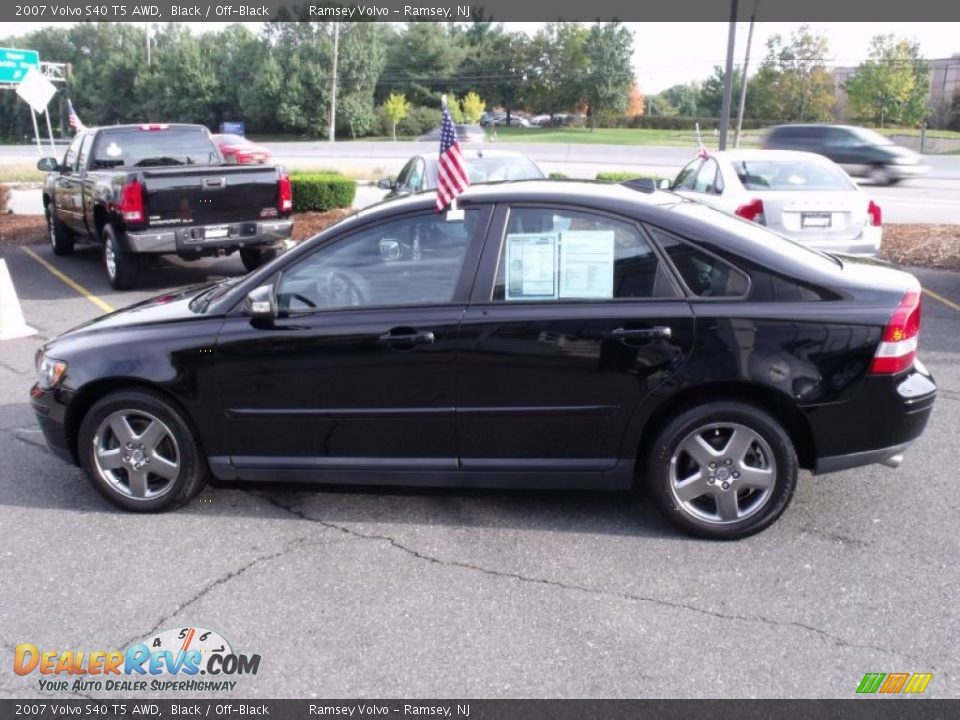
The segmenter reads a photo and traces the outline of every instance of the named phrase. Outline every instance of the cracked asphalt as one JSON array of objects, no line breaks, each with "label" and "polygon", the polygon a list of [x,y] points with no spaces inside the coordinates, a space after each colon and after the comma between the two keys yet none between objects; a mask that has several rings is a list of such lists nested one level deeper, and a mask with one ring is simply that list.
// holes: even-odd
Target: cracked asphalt
[{"label": "cracked asphalt", "polygon": [[[28,404],[35,348],[43,341],[101,312],[17,248],[0,248],[13,276],[28,323],[40,330],[35,337],[0,343],[0,698],[73,697],[39,691],[36,676],[18,677],[11,670],[14,645],[30,641],[43,649],[107,650],[125,647],[164,629],[192,625],[218,630],[238,652],[261,654],[260,672],[217,697],[309,698],[314,697],[851,697],[865,672],[934,672],[925,696],[960,697],[960,602],[956,427],[960,426],[960,311],[926,297],[920,354],[942,388],[930,425],[897,471],[877,466],[816,478],[804,473],[792,507],[770,530],[739,543],[713,543],[680,536],[636,495],[246,486],[209,487],[184,510],[142,517],[117,511],[96,495],[80,471],[48,454]],[[64,260],[38,245],[33,250],[116,308],[180,284],[242,271],[236,258],[188,264],[164,260],[140,291],[110,292],[91,249]],[[926,288],[960,304],[960,277],[946,272],[916,271]],[[120,697],[125,693],[91,692],[89,696]]]}]

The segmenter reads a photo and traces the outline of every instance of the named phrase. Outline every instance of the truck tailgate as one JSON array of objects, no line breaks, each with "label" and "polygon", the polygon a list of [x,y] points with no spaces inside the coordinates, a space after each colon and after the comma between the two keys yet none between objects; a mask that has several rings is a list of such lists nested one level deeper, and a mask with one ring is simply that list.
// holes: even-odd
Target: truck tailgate
[{"label": "truck tailgate", "polygon": [[153,168],[142,171],[147,216],[150,226],[221,224],[276,217],[278,198],[278,169],[272,166],[225,165],[221,166],[198,166],[189,170],[182,167],[168,168]]}]

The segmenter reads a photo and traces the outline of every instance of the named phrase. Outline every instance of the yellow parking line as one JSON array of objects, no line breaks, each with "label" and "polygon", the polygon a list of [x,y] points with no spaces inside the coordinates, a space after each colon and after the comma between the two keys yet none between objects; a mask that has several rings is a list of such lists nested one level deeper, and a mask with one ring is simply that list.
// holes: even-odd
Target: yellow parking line
[{"label": "yellow parking line", "polygon": [[114,308],[100,298],[93,294],[89,290],[66,275],[27,247],[22,247],[23,251],[65,284],[77,292],[99,308],[105,312],[113,312]]},{"label": "yellow parking line", "polygon": [[923,292],[930,297],[940,302],[950,308],[959,312],[960,312],[960,305],[926,288],[923,288]]}]

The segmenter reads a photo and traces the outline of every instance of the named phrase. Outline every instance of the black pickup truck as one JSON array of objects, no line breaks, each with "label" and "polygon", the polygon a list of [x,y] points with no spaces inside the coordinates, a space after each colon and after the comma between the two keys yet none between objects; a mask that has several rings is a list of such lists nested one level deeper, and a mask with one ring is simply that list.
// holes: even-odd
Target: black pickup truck
[{"label": "black pickup truck", "polygon": [[101,243],[104,268],[112,286],[117,289],[133,288],[144,256],[173,253],[187,260],[239,251],[246,269],[252,270],[274,257],[292,231],[292,195],[289,177],[281,167],[257,165],[226,165],[205,126],[182,124],[144,124],[85,129],[78,133],[66,152],[62,162],[50,157],[38,161],[38,168],[49,173],[42,191],[52,249],[57,255],[70,255],[77,239]]}]

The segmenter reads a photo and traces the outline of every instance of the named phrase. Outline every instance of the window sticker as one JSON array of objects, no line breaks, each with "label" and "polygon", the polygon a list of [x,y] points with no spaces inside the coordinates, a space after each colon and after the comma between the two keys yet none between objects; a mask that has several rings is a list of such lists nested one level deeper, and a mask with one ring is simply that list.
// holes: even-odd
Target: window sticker
[{"label": "window sticker", "polygon": [[507,235],[507,246],[506,261],[507,267],[506,300],[540,300],[557,298],[557,257],[558,235],[554,233],[522,233]]},{"label": "window sticker", "polygon": [[613,283],[615,252],[615,238],[614,231],[568,231],[561,233],[559,247],[560,264],[559,291],[559,298],[598,298],[609,299],[613,297]]},{"label": "window sticker", "polygon": [[116,142],[112,142],[106,147],[105,151],[106,155],[112,158],[116,158],[121,156],[122,150],[120,146]]}]

